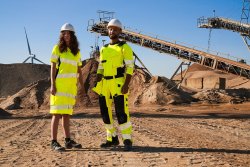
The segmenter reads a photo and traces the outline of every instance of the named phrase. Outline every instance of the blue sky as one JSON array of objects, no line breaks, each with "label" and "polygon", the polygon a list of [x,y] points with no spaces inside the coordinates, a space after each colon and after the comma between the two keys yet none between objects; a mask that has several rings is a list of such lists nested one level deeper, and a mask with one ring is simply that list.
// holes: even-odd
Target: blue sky
[{"label": "blue sky", "polygon": [[[87,31],[88,19],[98,19],[97,10],[115,11],[115,17],[121,20],[124,26],[144,32],[158,35],[163,38],[174,40],[203,48],[207,48],[209,30],[197,28],[197,18],[204,16],[213,16],[213,10],[216,10],[215,15],[236,20],[240,20],[242,8],[242,0],[153,0],[149,1],[135,0],[66,0],[0,0],[0,28],[1,32],[0,35],[1,39],[0,46],[1,51],[0,60],[1,64],[20,63],[28,56],[28,51],[24,31],[24,26],[26,27],[32,52],[41,60],[48,64],[53,46],[58,40],[60,27],[66,22],[72,23],[76,30],[76,34],[80,43],[81,54],[83,59],[89,58],[90,46],[94,45],[96,35]],[[181,62],[174,57],[145,48],[130,44],[134,51],[141,59],[151,72],[155,75],[170,77]],[[249,59],[249,52],[244,44],[240,35],[234,32],[222,30],[212,30],[211,43],[211,49],[237,57]],[[98,44],[102,47],[102,39],[109,40],[101,37]]]}]

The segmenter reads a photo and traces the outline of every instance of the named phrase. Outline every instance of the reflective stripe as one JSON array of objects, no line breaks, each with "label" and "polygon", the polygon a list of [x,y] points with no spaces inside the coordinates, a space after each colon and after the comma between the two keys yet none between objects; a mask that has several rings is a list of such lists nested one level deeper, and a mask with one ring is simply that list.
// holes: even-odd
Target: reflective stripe
[{"label": "reflective stripe", "polygon": [[115,132],[111,133],[110,131],[107,131],[107,138],[109,138],[117,136],[117,133]]},{"label": "reflective stripe", "polygon": [[56,106],[50,106],[51,111],[52,110],[56,110],[69,109],[73,109],[73,106],[71,105],[58,105]]},{"label": "reflective stripe", "polygon": [[133,68],[134,66],[134,64],[127,64],[126,67]]},{"label": "reflective stripe", "polygon": [[134,64],[134,60],[124,60],[126,65]]},{"label": "reflective stripe", "polygon": [[51,55],[51,59],[58,59],[60,57],[57,55]]},{"label": "reflective stripe", "polygon": [[98,69],[100,70],[104,69],[102,65],[99,64]]},{"label": "reflective stripe", "polygon": [[77,77],[77,73],[68,73],[66,74],[59,74],[58,73],[57,78],[76,78]]},{"label": "reflective stripe", "polygon": [[60,92],[58,92],[54,95],[59,96],[63,96],[75,99],[76,96],[72,94]]},{"label": "reflective stripe", "polygon": [[105,124],[105,128],[111,130],[114,128],[113,124]]},{"label": "reflective stripe", "polygon": [[132,126],[131,122],[127,122],[127,123],[120,125],[120,130],[122,130],[120,131],[125,130],[131,127]]},{"label": "reflective stripe", "polygon": [[61,60],[61,62],[70,64],[74,66],[77,66],[77,62],[76,61],[63,58],[59,59]]},{"label": "reflective stripe", "polygon": [[132,139],[131,135],[129,134],[122,134],[122,138],[125,139]]},{"label": "reflective stripe", "polygon": [[111,138],[112,136],[112,134],[111,133],[107,131],[107,137]]}]

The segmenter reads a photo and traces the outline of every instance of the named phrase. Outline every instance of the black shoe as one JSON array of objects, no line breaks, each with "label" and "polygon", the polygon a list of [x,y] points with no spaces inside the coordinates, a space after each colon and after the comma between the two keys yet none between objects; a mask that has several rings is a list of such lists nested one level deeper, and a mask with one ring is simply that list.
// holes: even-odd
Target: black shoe
[{"label": "black shoe", "polygon": [[66,141],[65,142],[65,148],[69,149],[74,148],[82,148],[82,145],[78,143],[77,144],[74,140],[70,139]]},{"label": "black shoe", "polygon": [[60,145],[57,141],[52,141],[51,146],[52,150],[54,150],[60,152],[65,151],[65,148]]},{"label": "black shoe", "polygon": [[131,151],[132,149],[132,141],[128,139],[125,139],[124,142],[124,151]]},{"label": "black shoe", "polygon": [[108,141],[108,139],[104,144],[103,142],[100,146],[101,148],[105,148],[119,145],[119,143],[118,136],[114,136],[116,137],[112,137],[112,141]]}]

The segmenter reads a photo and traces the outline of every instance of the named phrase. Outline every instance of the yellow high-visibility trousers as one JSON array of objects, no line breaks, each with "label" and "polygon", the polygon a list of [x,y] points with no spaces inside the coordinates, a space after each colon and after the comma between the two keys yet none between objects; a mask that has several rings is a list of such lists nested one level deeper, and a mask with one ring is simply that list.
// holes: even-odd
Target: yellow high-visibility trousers
[{"label": "yellow high-visibility trousers", "polygon": [[121,78],[105,79],[101,80],[103,81],[98,82],[97,86],[92,90],[96,91],[99,95],[99,101],[101,114],[107,133],[107,139],[108,141],[112,141],[112,137],[116,136],[116,130],[114,127],[114,123],[112,115],[112,103],[114,102],[115,107],[115,111],[121,132],[123,140],[128,139],[132,140],[131,134],[132,132],[132,125],[130,121],[130,117],[128,107],[128,94],[123,94],[121,93],[121,89],[124,83],[124,77],[119,77]]}]

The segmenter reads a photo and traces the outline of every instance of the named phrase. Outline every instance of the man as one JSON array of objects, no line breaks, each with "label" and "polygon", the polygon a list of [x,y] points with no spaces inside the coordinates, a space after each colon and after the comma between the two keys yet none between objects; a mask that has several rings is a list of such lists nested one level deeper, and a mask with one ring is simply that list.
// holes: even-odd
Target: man
[{"label": "man", "polygon": [[129,83],[131,79],[133,73],[134,67],[134,63],[133,52],[129,45],[125,42],[119,40],[119,35],[122,31],[122,26],[121,22],[117,19],[112,19],[108,24],[108,34],[110,39],[110,43],[102,47],[100,53],[100,57],[99,64],[97,72],[97,85],[93,90],[99,94],[99,99],[100,109],[102,117],[107,133],[107,138],[106,142],[101,144],[101,147],[104,148],[115,146],[120,144],[117,135],[112,116],[112,102],[114,102],[116,115],[117,117],[122,136],[124,145],[124,150],[129,152],[132,148],[132,140],[131,136],[132,128],[128,108],[128,95]]}]

